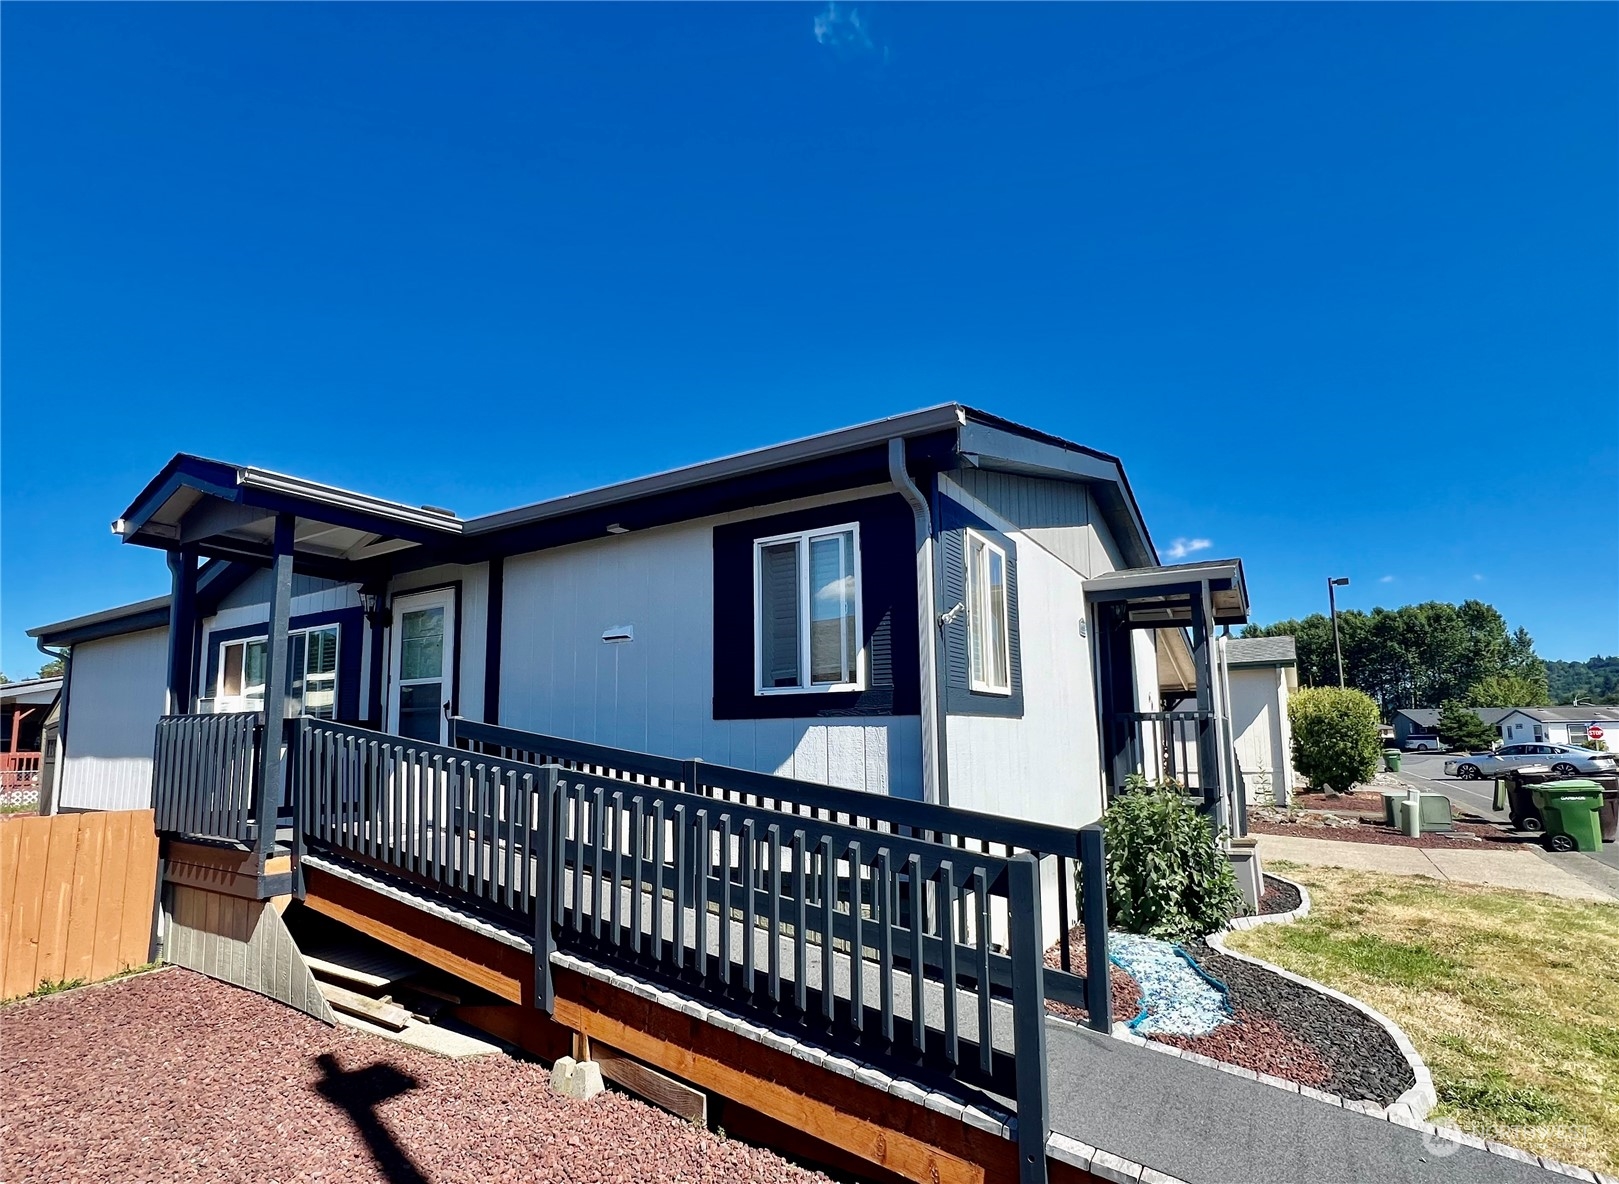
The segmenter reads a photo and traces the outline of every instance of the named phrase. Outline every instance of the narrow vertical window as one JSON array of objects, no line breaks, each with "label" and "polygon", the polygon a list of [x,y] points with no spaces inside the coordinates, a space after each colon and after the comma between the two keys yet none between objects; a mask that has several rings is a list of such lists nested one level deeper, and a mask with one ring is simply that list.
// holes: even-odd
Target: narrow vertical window
[{"label": "narrow vertical window", "polygon": [[757,692],[857,690],[863,686],[859,598],[858,526],[852,524],[755,541]]},{"label": "narrow vertical window", "polygon": [[965,540],[964,557],[966,567],[968,656],[971,687],[975,691],[1010,695],[1009,622],[1005,551],[974,531],[967,531]]}]

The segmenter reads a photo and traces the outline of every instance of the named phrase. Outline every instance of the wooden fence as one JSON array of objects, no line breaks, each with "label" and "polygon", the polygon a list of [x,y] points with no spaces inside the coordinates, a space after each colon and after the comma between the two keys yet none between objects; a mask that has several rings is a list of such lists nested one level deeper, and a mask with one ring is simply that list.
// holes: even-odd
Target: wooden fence
[{"label": "wooden fence", "polygon": [[0,822],[0,1000],[27,994],[42,984],[72,980],[95,981],[148,962],[153,921],[158,848],[151,809],[15,818]]}]

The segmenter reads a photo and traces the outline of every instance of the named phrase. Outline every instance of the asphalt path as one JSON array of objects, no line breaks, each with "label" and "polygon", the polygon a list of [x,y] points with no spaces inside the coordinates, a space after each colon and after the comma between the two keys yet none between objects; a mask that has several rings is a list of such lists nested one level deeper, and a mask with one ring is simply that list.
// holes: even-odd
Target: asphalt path
[{"label": "asphalt path", "polygon": [[[1455,807],[1488,820],[1504,823],[1508,822],[1508,813],[1495,809],[1493,804],[1494,782],[1488,779],[1471,781],[1445,776],[1443,769],[1448,754],[1422,753],[1404,753],[1399,778],[1428,791],[1442,793],[1450,797]],[[1549,853],[1530,840],[1525,843],[1538,855],[1608,891],[1619,894],[1619,844],[1604,843],[1598,852]]]}]

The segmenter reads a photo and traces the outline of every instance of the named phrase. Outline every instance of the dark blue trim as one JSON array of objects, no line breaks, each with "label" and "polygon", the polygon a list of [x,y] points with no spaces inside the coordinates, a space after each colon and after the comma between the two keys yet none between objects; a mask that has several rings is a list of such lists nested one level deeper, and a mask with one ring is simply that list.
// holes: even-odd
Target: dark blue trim
[{"label": "dark blue trim", "polygon": [[[337,718],[340,723],[359,720],[359,687],[361,676],[361,633],[363,613],[359,606],[292,617],[288,625],[289,632],[336,624],[339,629],[339,653]],[[220,648],[226,642],[268,635],[268,622],[262,622],[233,628],[214,630],[209,633],[206,678],[202,686],[202,697],[209,697],[217,684]]]},{"label": "dark blue trim", "polygon": [[484,694],[483,718],[486,723],[499,724],[499,713],[502,633],[504,605],[504,557],[496,556],[490,559],[488,567],[488,590],[486,624]]},{"label": "dark blue trim", "polygon": [[[916,715],[920,709],[914,516],[900,495],[892,494],[722,525],[714,529],[713,645],[714,715],[715,720]],[[756,693],[753,546],[757,538],[831,526],[847,522],[859,522],[860,540],[862,646],[867,654],[867,690],[854,692],[760,695]]]},{"label": "dark blue trim", "polygon": [[182,488],[190,488],[230,501],[240,501],[236,467],[184,454],[176,454],[143,489],[121,516],[126,524],[126,539],[138,531],[166,501]]},{"label": "dark blue trim", "polygon": [[[938,535],[941,573],[938,611],[947,615],[957,602],[964,606],[943,630],[942,648],[946,674],[944,710],[947,714],[1020,718],[1024,715],[1024,694],[1021,655],[1019,588],[1016,544],[1013,540],[946,495],[940,494],[936,500],[935,529]],[[967,614],[965,610],[965,531],[970,528],[992,541],[1006,553],[1009,649],[1009,695],[981,692],[971,689],[968,662]]]}]

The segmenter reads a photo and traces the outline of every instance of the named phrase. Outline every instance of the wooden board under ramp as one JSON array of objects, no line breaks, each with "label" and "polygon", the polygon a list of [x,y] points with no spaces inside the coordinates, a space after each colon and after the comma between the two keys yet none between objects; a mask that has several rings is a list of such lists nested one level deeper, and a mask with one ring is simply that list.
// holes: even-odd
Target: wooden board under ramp
[{"label": "wooden board under ramp", "polygon": [[329,1024],[335,1022],[332,1011],[273,901],[258,901],[177,884],[168,886],[167,923],[161,959],[274,998]]},{"label": "wooden board under ramp", "polygon": [[306,962],[318,977],[345,984],[374,989],[384,988],[418,973],[425,967],[420,961],[357,933],[351,940],[320,939],[306,940],[303,950]]}]

